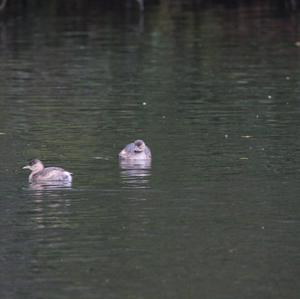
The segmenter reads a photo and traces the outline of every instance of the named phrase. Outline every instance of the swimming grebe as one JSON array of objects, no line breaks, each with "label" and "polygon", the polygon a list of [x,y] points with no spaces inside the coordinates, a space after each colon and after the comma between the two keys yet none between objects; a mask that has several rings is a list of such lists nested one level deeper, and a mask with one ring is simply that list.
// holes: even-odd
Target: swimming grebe
[{"label": "swimming grebe", "polygon": [[59,167],[49,167],[45,168],[43,164],[40,160],[36,159],[34,159],[29,162],[29,165],[23,167],[23,169],[27,169],[31,170],[31,174],[29,176],[29,182],[32,183],[38,183],[57,182],[72,182],[72,173],[69,172]]},{"label": "swimming grebe", "polygon": [[151,152],[149,148],[144,142],[143,140],[137,140],[132,143],[128,144],[119,154],[119,158],[121,159],[136,160],[151,160]]}]

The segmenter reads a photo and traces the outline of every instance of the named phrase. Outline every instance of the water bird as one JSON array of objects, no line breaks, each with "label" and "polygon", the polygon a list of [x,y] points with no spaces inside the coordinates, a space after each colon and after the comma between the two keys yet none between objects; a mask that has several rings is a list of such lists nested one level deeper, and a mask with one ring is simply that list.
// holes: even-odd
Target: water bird
[{"label": "water bird", "polygon": [[123,160],[151,160],[151,152],[149,148],[145,143],[143,140],[138,139],[132,143],[128,144],[119,154],[119,158]]},{"label": "water bird", "polygon": [[58,182],[71,183],[72,181],[72,173],[69,172],[59,167],[47,167],[45,168],[42,162],[38,159],[34,159],[30,161],[28,165],[23,167],[23,169],[27,169],[31,170],[31,174],[29,176],[29,182],[32,183],[43,183]]}]

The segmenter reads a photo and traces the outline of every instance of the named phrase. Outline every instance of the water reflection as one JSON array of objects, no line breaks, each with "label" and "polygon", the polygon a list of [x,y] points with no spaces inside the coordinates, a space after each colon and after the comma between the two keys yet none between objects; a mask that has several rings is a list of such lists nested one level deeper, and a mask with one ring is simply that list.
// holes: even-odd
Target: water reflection
[{"label": "water reflection", "polygon": [[44,184],[38,183],[32,183],[28,185],[28,189],[27,190],[31,191],[31,195],[35,198],[42,198],[46,195],[48,196],[55,197],[59,196],[60,192],[58,191],[71,190],[72,188],[72,183],[70,182],[53,182],[51,183]]},{"label": "water reflection", "polygon": [[44,184],[38,183],[33,183],[29,184],[28,188],[29,190],[46,191],[51,191],[65,189],[71,189],[72,185],[72,183],[70,182],[61,182],[57,181],[59,182],[43,183]]},{"label": "water reflection", "polygon": [[35,224],[35,228],[39,229],[50,228],[64,228],[69,227],[68,220],[66,216],[69,212],[69,208],[71,205],[71,201],[69,197],[70,196],[66,196],[66,190],[71,190],[71,183],[56,183],[49,184],[43,184],[33,183],[28,185],[28,189],[30,196],[32,205],[32,214],[31,218]]},{"label": "water reflection", "polygon": [[120,160],[119,163],[121,171],[120,172],[121,177],[122,181],[126,187],[137,188],[145,188],[149,187],[149,183],[151,175],[151,160],[132,160],[124,161]]}]

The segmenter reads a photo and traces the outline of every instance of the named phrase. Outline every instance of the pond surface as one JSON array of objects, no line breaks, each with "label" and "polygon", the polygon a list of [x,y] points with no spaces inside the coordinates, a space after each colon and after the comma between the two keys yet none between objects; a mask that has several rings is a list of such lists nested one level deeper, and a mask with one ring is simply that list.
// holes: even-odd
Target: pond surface
[{"label": "pond surface", "polygon": [[[147,8],[143,16],[134,10],[121,13],[117,11],[90,11],[82,16],[62,16],[39,13],[2,20],[0,30],[0,121],[1,187],[0,298],[194,298],[279,298],[299,298],[300,226],[299,180],[300,118],[300,49],[295,43],[300,40],[298,17],[281,17],[270,12],[249,7],[227,10],[219,7],[196,11],[188,8],[170,7],[163,4]],[[63,167],[73,173],[73,186],[62,188],[28,185],[28,172],[21,169],[31,158],[39,158],[47,165]],[[117,153],[128,143],[139,138],[144,139],[152,151],[152,166],[130,167],[118,164]]]}]

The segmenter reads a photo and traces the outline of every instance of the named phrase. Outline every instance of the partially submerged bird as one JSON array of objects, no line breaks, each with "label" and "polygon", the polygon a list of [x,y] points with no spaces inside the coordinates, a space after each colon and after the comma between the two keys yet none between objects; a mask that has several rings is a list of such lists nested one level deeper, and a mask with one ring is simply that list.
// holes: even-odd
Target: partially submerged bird
[{"label": "partially submerged bird", "polygon": [[40,160],[36,159],[34,159],[29,162],[29,165],[23,167],[23,169],[27,169],[31,170],[31,174],[29,176],[29,182],[32,183],[37,183],[64,182],[68,183],[72,182],[72,173],[69,172],[59,167],[47,167],[45,168],[43,164]]},{"label": "partially submerged bird", "polygon": [[137,140],[132,143],[128,144],[119,154],[119,158],[122,159],[127,160],[151,160],[151,152],[149,148],[145,143],[143,140]]}]

